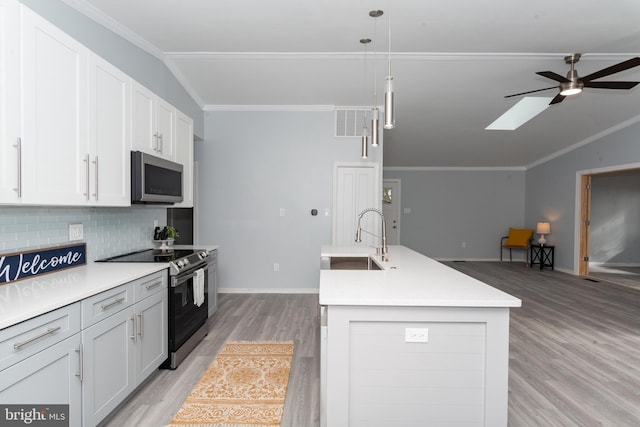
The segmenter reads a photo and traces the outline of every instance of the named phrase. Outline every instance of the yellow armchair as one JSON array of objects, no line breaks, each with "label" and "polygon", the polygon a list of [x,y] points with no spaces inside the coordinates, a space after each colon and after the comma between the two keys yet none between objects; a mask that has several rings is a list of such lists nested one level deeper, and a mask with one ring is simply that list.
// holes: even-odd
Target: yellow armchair
[{"label": "yellow armchair", "polygon": [[504,249],[509,249],[510,262],[512,262],[512,249],[521,249],[526,251],[526,263],[529,264],[530,247],[534,231],[533,229],[527,229],[509,228],[509,235],[501,237],[500,246],[500,261],[503,262],[503,253]]}]

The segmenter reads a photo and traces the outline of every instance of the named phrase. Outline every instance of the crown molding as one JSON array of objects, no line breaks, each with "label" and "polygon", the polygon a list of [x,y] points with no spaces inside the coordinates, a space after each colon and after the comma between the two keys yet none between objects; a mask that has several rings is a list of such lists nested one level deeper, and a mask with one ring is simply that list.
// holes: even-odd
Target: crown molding
[{"label": "crown molding", "polygon": [[500,171],[526,171],[526,167],[522,166],[496,167],[459,167],[455,166],[445,167],[399,167],[391,166],[389,167],[383,167],[383,171],[397,171],[401,172],[412,171],[481,171],[485,172]]},{"label": "crown molding", "polygon": [[83,0],[60,0],[69,6],[93,20],[143,50],[162,61],[165,61],[165,55],[160,49],[130,29],[121,24],[92,5]]},{"label": "crown molding", "polygon": [[204,111],[334,111],[336,107],[332,105],[205,105],[203,108]]}]

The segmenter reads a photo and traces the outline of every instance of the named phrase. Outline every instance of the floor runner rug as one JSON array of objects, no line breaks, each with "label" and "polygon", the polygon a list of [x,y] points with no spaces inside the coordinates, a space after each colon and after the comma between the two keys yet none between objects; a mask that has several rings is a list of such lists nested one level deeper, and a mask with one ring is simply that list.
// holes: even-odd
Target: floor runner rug
[{"label": "floor runner rug", "polygon": [[230,342],[225,345],[186,399],[171,422],[171,426],[252,427],[279,427],[281,422],[294,348],[293,341],[287,342]]}]

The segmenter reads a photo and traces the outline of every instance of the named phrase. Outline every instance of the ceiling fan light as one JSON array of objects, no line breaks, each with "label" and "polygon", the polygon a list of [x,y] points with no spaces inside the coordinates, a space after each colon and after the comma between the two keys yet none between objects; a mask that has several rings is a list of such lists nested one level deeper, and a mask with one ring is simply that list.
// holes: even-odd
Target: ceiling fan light
[{"label": "ceiling fan light", "polygon": [[572,81],[568,83],[561,83],[560,88],[561,88],[560,95],[565,96],[569,96],[576,95],[582,92],[584,86],[582,82],[578,81]]}]

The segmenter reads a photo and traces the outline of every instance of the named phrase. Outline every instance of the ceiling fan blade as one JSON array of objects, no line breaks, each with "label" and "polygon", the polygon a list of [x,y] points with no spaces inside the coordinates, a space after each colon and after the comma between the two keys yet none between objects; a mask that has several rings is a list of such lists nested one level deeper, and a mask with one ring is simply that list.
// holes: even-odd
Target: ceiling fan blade
[{"label": "ceiling fan blade", "polygon": [[568,83],[571,81],[570,80],[563,76],[551,71],[543,71],[539,72],[536,72],[536,74],[540,75],[547,78],[557,81],[561,83]]},{"label": "ceiling fan blade", "polygon": [[584,83],[626,70],[640,65],[640,57],[635,57],[630,59],[598,71],[581,78]]},{"label": "ceiling fan blade", "polygon": [[553,86],[555,87],[551,87],[540,89],[525,92],[509,95],[508,95],[503,98],[507,98],[514,97],[524,95],[532,93],[539,92],[552,89],[556,89],[559,87],[557,86]]},{"label": "ceiling fan blade", "polygon": [[620,81],[612,81],[610,82],[584,82],[584,87],[596,88],[607,89],[630,89],[636,86],[640,82]]},{"label": "ceiling fan blade", "polygon": [[562,102],[565,98],[565,96],[558,94],[553,98],[549,104],[550,105],[556,104]]}]

